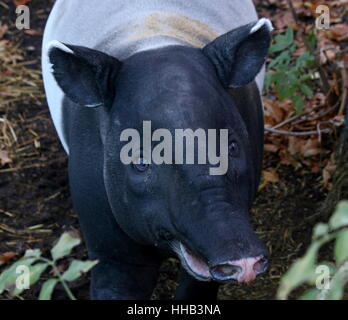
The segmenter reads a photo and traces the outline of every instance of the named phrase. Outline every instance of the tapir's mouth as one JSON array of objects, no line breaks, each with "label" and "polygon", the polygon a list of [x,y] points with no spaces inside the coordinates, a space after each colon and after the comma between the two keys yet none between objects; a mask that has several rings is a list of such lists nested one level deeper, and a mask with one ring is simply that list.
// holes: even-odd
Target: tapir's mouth
[{"label": "tapir's mouth", "polygon": [[189,249],[182,243],[176,241],[172,244],[174,249],[178,255],[185,270],[195,278],[201,281],[207,281],[214,280],[220,282],[232,282],[236,281],[240,283],[247,283],[254,280],[257,275],[264,273],[267,268],[267,259],[262,255],[254,257],[242,258],[238,260],[230,260],[220,264],[212,266],[209,266],[200,256]]},{"label": "tapir's mouth", "polygon": [[210,274],[209,267],[207,263],[197,255],[184,246],[181,242],[179,248],[180,251],[176,253],[178,253],[184,268],[193,276],[199,280],[204,281],[208,281],[212,278]]}]

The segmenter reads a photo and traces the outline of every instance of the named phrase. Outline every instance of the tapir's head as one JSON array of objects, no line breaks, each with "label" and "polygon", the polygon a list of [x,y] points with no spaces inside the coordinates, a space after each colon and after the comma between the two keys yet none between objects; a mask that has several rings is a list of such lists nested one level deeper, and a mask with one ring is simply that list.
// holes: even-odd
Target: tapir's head
[{"label": "tapir's head", "polygon": [[[187,271],[200,280],[230,281],[249,282],[266,269],[267,261],[267,251],[254,232],[249,220],[249,211],[257,188],[260,162],[252,143],[249,133],[234,99],[227,93],[227,88],[242,88],[252,82],[263,66],[270,42],[272,27],[267,19],[262,20],[239,28],[221,36],[202,49],[180,46],[172,46],[140,52],[122,61],[92,49],[55,42],[50,45],[49,56],[57,82],[70,100],[84,107],[93,108],[100,121],[100,140],[104,147],[104,180],[109,201],[116,220],[124,231],[136,241],[161,247],[169,245],[175,250]],[[225,152],[227,164],[220,174],[212,174],[211,168],[220,166],[200,158],[203,146],[184,150],[184,157],[194,150],[194,164],[180,161],[179,151],[180,143],[176,129],[190,129],[206,138],[207,155],[215,145],[219,151],[212,154],[216,156]],[[140,144],[135,140],[140,136]]]}]

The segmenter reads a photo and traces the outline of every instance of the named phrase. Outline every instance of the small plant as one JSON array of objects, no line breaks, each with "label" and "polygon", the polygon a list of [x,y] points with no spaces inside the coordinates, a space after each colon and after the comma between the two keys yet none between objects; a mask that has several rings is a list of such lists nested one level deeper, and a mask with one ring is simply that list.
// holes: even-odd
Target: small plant
[{"label": "small plant", "polygon": [[[52,268],[54,276],[43,283],[38,299],[41,300],[50,300],[55,287],[57,283],[61,283],[68,296],[72,300],[77,300],[69,288],[68,283],[76,280],[84,273],[88,272],[98,261],[88,261],[73,260],[66,271],[62,274],[57,265],[58,260],[70,254],[73,248],[82,242],[79,238],[68,233],[63,233],[55,246],[51,250],[51,255],[52,259],[48,259],[41,256],[41,250],[37,249],[33,250],[27,250],[24,256],[0,274],[0,294],[2,294],[6,289],[12,297],[19,297],[22,292],[26,289],[39,281],[42,274],[48,268]],[[27,278],[27,283],[23,285],[25,283],[18,284],[19,279],[25,280],[25,275]],[[20,273],[27,269],[30,272],[26,275]]]},{"label": "small plant", "polygon": [[[300,299],[309,300],[338,300],[343,298],[345,288],[348,282],[348,201],[341,201],[337,207],[328,224],[320,223],[314,227],[312,241],[304,256],[296,261],[282,278],[277,295],[278,299],[287,299],[289,294],[295,289],[305,283],[317,287],[309,289],[302,295]],[[325,244],[335,240],[334,253],[335,263],[317,263],[318,250]]]},{"label": "small plant", "polygon": [[[286,32],[287,33],[278,35],[275,38],[274,44],[270,48],[270,53],[279,53],[268,65],[268,71],[265,78],[265,90],[269,91],[271,83],[273,83],[279,99],[282,100],[289,98],[292,102],[297,113],[302,111],[304,103],[304,97],[309,98],[313,96],[313,92],[308,84],[312,79],[313,77],[309,71],[314,64],[314,56],[307,51],[298,57],[293,57],[293,53],[297,50],[297,45],[294,41],[294,30],[289,26]],[[309,36],[308,40],[309,46],[314,48],[313,37]]]}]

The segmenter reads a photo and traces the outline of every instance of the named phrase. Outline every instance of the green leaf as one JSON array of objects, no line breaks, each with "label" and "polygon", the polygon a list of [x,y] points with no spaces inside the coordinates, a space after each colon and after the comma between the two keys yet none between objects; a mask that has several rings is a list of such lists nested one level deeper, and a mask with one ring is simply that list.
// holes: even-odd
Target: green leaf
[{"label": "green leaf", "polygon": [[41,274],[46,270],[49,265],[48,263],[38,263],[40,264],[35,264],[35,265],[30,267],[30,285],[32,285],[36,283],[40,278]]},{"label": "green leaf", "polygon": [[298,95],[294,95],[291,100],[293,101],[291,102],[293,102],[296,113],[299,114],[302,112],[303,108],[304,102],[302,97]]},{"label": "green leaf", "polygon": [[327,293],[325,299],[328,300],[341,300],[343,296],[344,292],[344,289],[347,283],[348,279],[348,263],[347,263],[340,267],[332,279],[330,283],[330,288]]},{"label": "green leaf", "polygon": [[308,97],[309,97],[309,98],[313,96],[313,92],[311,88],[305,84],[303,82],[300,87],[302,92]]},{"label": "green leaf", "polygon": [[277,84],[277,85],[279,92],[279,98],[281,101],[285,99],[290,96],[291,96],[292,91],[293,88],[285,83],[282,82],[282,83]]},{"label": "green leaf", "polygon": [[294,53],[295,52],[297,48],[297,44],[295,42],[287,49],[291,52],[289,53]]},{"label": "green leaf", "polygon": [[336,239],[334,253],[335,251],[335,259],[337,264],[341,264],[342,263],[346,260],[348,260],[348,229],[346,229],[339,232]]},{"label": "green leaf", "polygon": [[313,234],[313,239],[316,239],[322,236],[323,236],[328,233],[329,229],[328,225],[323,223],[319,223],[314,227]]},{"label": "green leaf", "polygon": [[317,46],[317,40],[316,36],[314,32],[312,32],[308,34],[307,39],[309,46],[311,52],[314,52],[316,50]]},{"label": "green leaf", "polygon": [[87,261],[73,260],[69,267],[62,276],[62,279],[70,282],[75,280],[79,278],[82,274],[87,272],[94,266],[99,262],[97,260],[93,261]]},{"label": "green leaf", "polygon": [[306,52],[297,58],[296,64],[296,68],[300,69],[307,68],[311,67],[312,66],[315,59],[310,53]]},{"label": "green leaf", "polygon": [[308,289],[300,298],[300,300],[320,300],[320,296],[319,296],[321,292],[320,290],[313,288],[312,289]]},{"label": "green leaf", "polygon": [[[333,264],[335,263],[329,262],[320,262],[320,263],[317,267],[317,268],[319,267],[326,266],[328,268],[330,276],[334,275],[337,271],[337,267]],[[317,277],[318,273],[317,275],[316,273],[316,279]],[[312,283],[315,284],[315,281]]]},{"label": "green leaf", "polygon": [[27,250],[26,251],[24,257],[25,258],[35,258],[33,257],[37,258],[41,257],[41,253],[42,254],[40,249],[30,250],[31,249]]},{"label": "green leaf", "polygon": [[270,53],[272,53],[284,50],[292,44],[293,44],[294,37],[294,33],[292,28],[290,27],[289,26],[285,34],[283,35],[277,35],[275,38],[275,42],[270,48]]},{"label": "green leaf", "polygon": [[73,248],[81,243],[81,241],[79,237],[73,236],[69,233],[63,233],[56,245],[51,249],[51,254],[54,261],[55,261],[61,258],[70,254]]},{"label": "green leaf", "polygon": [[324,287],[337,270],[337,269],[332,263],[326,262],[321,262],[319,265],[315,266],[315,272],[311,278],[307,280],[307,284],[313,285],[314,287],[315,285],[317,289],[321,289],[318,286]]},{"label": "green leaf", "polygon": [[299,83],[304,83],[308,81],[313,79],[311,74],[308,74],[304,75],[300,75],[299,78]]},{"label": "green leaf", "polygon": [[[37,282],[40,278],[41,274],[45,271],[48,266],[48,263],[40,263],[29,267],[29,280],[30,286],[31,286]],[[13,296],[17,296],[21,294],[25,289],[21,289],[15,288],[10,294]]]},{"label": "green leaf", "polygon": [[17,267],[22,266],[30,266],[35,262],[37,261],[37,258],[22,258],[8,268],[3,271],[0,276],[0,294],[4,292],[5,290],[9,290],[14,287],[15,287],[16,281],[16,280],[20,274],[16,273]]},{"label": "green leaf", "polygon": [[315,265],[317,253],[321,245],[322,241],[318,241],[311,244],[304,256],[296,261],[282,278],[277,294],[278,299],[282,300],[287,299],[288,295],[292,290],[308,280],[312,279],[315,272]]},{"label": "green leaf", "polygon": [[271,61],[268,66],[269,70],[270,69],[274,67],[277,67],[278,70],[279,66],[287,66],[289,65],[291,61],[291,57],[289,51],[284,51]]},{"label": "green leaf", "polygon": [[51,300],[52,294],[55,287],[58,282],[58,279],[54,278],[47,280],[43,283],[39,296],[38,300]]},{"label": "green leaf", "polygon": [[271,84],[273,80],[272,79],[272,74],[270,73],[266,73],[264,83],[264,89],[267,93],[268,92],[270,88],[270,84]]},{"label": "green leaf", "polygon": [[329,222],[331,229],[335,229],[340,228],[344,226],[348,226],[348,201],[341,201],[338,205],[334,213]]}]

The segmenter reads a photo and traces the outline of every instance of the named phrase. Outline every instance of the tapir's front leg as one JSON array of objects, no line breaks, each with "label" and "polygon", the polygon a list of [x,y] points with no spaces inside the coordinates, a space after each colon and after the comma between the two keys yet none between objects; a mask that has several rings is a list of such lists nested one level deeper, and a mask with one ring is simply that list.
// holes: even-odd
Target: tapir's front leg
[{"label": "tapir's front leg", "polygon": [[[90,259],[95,259],[100,261],[92,270],[91,299],[149,299],[156,284],[160,260],[151,248],[140,245],[127,236],[118,225],[113,215],[108,202],[102,177],[102,160],[97,158],[100,153],[96,152],[90,153],[89,156],[82,154],[77,157],[73,150],[69,158],[69,173],[71,192],[75,211],[77,212],[87,246]],[[99,146],[94,146],[96,151]]]},{"label": "tapir's front leg", "polygon": [[179,285],[176,291],[175,298],[177,300],[208,300],[213,301],[217,299],[217,294],[219,286],[217,282],[209,282],[199,281],[195,279],[184,270],[181,270],[178,281]]},{"label": "tapir's front leg", "polygon": [[150,299],[153,290],[157,282],[158,272],[160,261],[154,256],[149,248],[138,245],[122,231],[114,220],[112,213],[105,210],[105,206],[97,206],[101,198],[87,197],[83,203],[74,201],[75,205],[86,241],[90,259],[96,260],[100,261],[92,270],[91,293],[91,298],[101,300],[118,300],[125,299],[129,300],[136,299]]},{"label": "tapir's front leg", "polygon": [[96,300],[146,300],[150,299],[157,282],[160,261],[157,257],[152,255],[151,249],[144,247],[135,243],[124,234],[115,223],[108,226],[104,225],[104,234],[99,234],[99,239],[94,238],[95,233],[92,237],[88,231],[87,235],[88,241],[94,241],[94,243],[88,245],[90,258],[99,260],[99,263],[92,269],[91,290],[91,299]]},{"label": "tapir's front leg", "polygon": [[92,271],[91,298],[94,300],[147,300],[151,298],[152,293],[157,281],[158,269],[156,266],[137,265],[129,265],[116,262],[118,261],[102,259],[100,262]]}]

